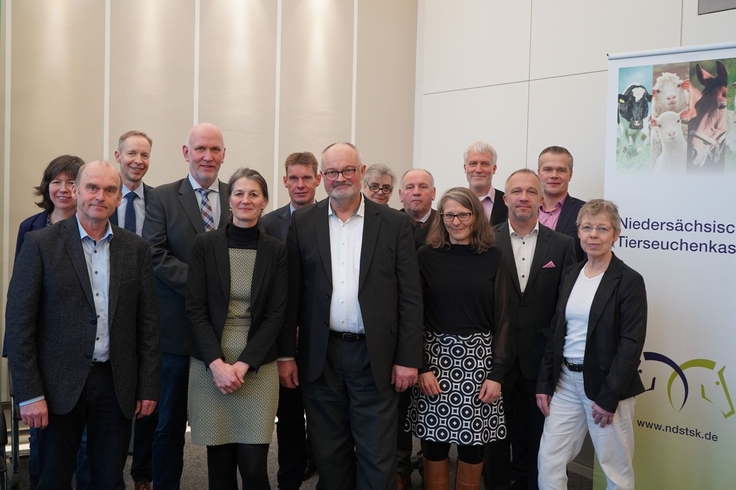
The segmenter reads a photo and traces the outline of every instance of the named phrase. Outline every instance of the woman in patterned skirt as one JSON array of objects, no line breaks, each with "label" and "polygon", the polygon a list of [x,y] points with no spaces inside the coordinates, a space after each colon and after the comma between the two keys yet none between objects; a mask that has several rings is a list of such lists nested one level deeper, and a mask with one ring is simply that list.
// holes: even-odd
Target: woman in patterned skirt
[{"label": "woman in patterned skirt", "polygon": [[241,476],[244,488],[268,489],[267,458],[278,402],[277,341],[285,316],[287,283],[286,246],[268,235],[258,227],[259,218],[268,201],[267,183],[257,171],[241,167],[229,178],[228,189],[232,220],[225,227],[199,235],[194,239],[188,270],[187,310],[197,353],[191,360],[189,383],[189,418],[193,443],[207,446],[209,489],[237,489],[237,471]]},{"label": "woman in patterned skirt", "polygon": [[504,265],[501,251],[493,246],[494,234],[478,198],[465,188],[452,188],[443,195],[438,205],[439,219],[433,223],[427,238],[427,244],[417,251],[423,288],[425,337],[424,362],[414,394],[409,422],[415,435],[427,443],[424,458],[424,480],[426,489],[447,489],[449,485],[449,444],[456,443],[458,450],[458,466],[455,488],[479,489],[483,465],[483,444],[505,437],[504,417],[500,397],[508,323],[505,312]]}]

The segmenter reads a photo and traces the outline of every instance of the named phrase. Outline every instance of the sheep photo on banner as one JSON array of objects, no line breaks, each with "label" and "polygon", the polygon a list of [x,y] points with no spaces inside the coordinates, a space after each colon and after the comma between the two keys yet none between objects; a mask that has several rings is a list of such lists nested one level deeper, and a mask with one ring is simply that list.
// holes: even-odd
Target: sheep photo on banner
[{"label": "sheep photo on banner", "polygon": [[[604,198],[614,201],[620,208],[622,230],[613,252],[642,274],[646,283],[649,307],[647,338],[639,369],[647,391],[636,398],[634,464],[637,490],[736,489],[736,356],[736,322],[731,312],[736,283],[736,217],[731,196],[736,185],[736,45],[721,45],[609,56]],[[594,488],[605,488],[605,478],[596,467]]]}]

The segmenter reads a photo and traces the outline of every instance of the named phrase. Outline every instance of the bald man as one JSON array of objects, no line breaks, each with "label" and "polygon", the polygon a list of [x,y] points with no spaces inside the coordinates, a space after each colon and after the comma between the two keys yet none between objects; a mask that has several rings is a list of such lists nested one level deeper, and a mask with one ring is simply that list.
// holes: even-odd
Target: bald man
[{"label": "bald man", "polygon": [[88,431],[87,446],[90,456],[90,488],[124,489],[122,474],[129,443],[132,416],[148,416],[155,408],[159,393],[160,365],[159,314],[148,244],[134,233],[111,225],[108,220],[120,203],[122,184],[119,172],[106,161],[94,161],[81,166],[72,195],[78,204],[75,215],[52,226],[26,234],[21,250],[16,260],[8,293],[6,320],[9,361],[22,419],[30,427],[39,428],[39,490],[69,488],[76,465],[76,455],[85,425]]},{"label": "bald man", "polygon": [[225,157],[225,147],[221,131],[213,124],[203,123],[192,127],[182,148],[183,156],[188,165],[189,173],[187,177],[158,187],[149,192],[143,236],[150,242],[161,314],[162,377],[158,424],[153,442],[153,488],[160,490],[179,489],[183,465],[183,452],[186,428],[189,357],[193,350],[189,324],[185,310],[185,299],[188,264],[192,242],[197,234],[223,226],[228,216],[227,184],[218,180],[218,174]]}]

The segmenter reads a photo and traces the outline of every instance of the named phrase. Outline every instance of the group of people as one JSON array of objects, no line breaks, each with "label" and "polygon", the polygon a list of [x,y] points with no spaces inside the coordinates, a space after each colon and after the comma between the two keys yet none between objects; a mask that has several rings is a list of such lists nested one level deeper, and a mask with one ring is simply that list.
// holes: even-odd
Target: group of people
[{"label": "group of people", "polygon": [[[191,129],[182,150],[190,171],[186,178],[154,188],[143,184],[153,141],[141,131],[124,133],[115,154],[121,172],[108,163],[61,156],[50,163],[38,189],[44,211],[21,224],[6,312],[6,349],[22,418],[32,429],[30,473],[34,489],[70,488],[73,474],[89,470],[89,489],[124,489],[123,470],[135,415],[132,475],[137,489],[177,489],[180,484],[187,421],[193,443],[207,446],[208,481],[211,489],[236,489],[239,472],[244,488],[268,489],[267,456],[277,415],[279,489],[298,489],[311,459],[315,460],[322,490],[410,488],[412,434],[421,440],[424,488],[450,489],[448,457],[451,443],[458,446],[456,489],[501,489],[566,488],[566,469],[589,431],[610,488],[633,488],[633,397],[644,390],[637,369],[646,331],[646,296],[643,279],[611,252],[622,227],[615,204],[599,199],[584,203],[568,194],[574,159],[566,149],[552,146],[542,151],[537,172],[524,168],[511,173],[502,192],[491,185],[498,155],[488,143],[472,143],[463,156],[468,186],[448,189],[431,209],[437,194],[431,172],[411,168],[398,182],[401,213],[388,206],[397,178],[386,164],[363,165],[358,149],[350,143],[332,143],[318,159],[307,151],[287,156],[283,180],[291,202],[264,215],[270,197],[265,179],[253,168],[237,168],[226,184],[217,178],[226,152],[221,130],[206,122]],[[314,194],[322,182],[328,198],[317,202]]]}]

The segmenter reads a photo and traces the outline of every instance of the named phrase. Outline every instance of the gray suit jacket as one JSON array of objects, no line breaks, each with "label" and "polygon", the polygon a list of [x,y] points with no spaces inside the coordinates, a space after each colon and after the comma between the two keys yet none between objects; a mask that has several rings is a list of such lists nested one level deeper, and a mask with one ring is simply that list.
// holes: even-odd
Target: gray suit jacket
[{"label": "gray suit jacket", "polygon": [[273,211],[263,216],[260,221],[268,235],[276,238],[285,243],[288,235],[289,226],[291,222],[290,203],[289,203],[284,206]]},{"label": "gray suit jacket", "polygon": [[[16,260],[8,294],[6,320],[9,361],[16,395],[20,403],[44,395],[51,413],[67,414],[77,402],[86,382],[94,349],[97,321],[94,303],[76,215],[52,226],[26,234],[21,251]],[[123,414],[128,418],[134,415],[136,400],[158,400],[160,376],[160,349],[158,308],[149,248],[145,241],[131,232],[113,226],[113,237],[110,242],[109,307],[110,352],[115,390]]]},{"label": "gray suit jacket", "polygon": [[[147,195],[146,214],[143,230],[143,237],[150,243],[161,315],[161,340],[163,352],[180,355],[190,355],[195,354],[190,332],[190,328],[185,309],[185,298],[187,290],[187,269],[193,240],[196,235],[205,231],[196,194],[187,177],[178,181],[163,185],[149,191]],[[218,229],[228,221],[230,217],[226,183],[219,182],[219,193],[221,209]]]}]

